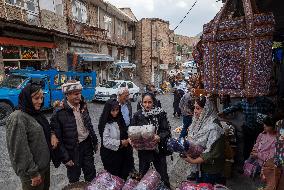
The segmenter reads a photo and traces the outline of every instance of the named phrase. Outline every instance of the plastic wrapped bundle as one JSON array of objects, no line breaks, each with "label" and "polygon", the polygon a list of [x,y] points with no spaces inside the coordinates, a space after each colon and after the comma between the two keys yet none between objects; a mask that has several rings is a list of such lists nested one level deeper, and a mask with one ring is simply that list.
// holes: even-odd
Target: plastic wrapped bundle
[{"label": "plastic wrapped bundle", "polygon": [[178,189],[179,190],[214,190],[214,189],[213,185],[206,183],[195,184],[195,183],[188,181],[184,181],[184,183],[183,181]]},{"label": "plastic wrapped bundle", "polygon": [[201,146],[200,145],[196,145],[187,141],[185,144],[187,145],[185,145],[186,147],[186,155],[187,153],[190,157],[195,158],[199,157],[202,153],[204,150],[205,149]]},{"label": "plastic wrapped bundle", "polygon": [[144,176],[135,188],[134,190],[153,190],[157,189],[160,183],[161,178],[158,172],[154,170],[149,170]]},{"label": "plastic wrapped bundle", "polygon": [[170,150],[170,151],[184,154],[188,155],[193,158],[200,156],[200,155],[204,150],[204,148],[202,146],[196,145],[192,143],[187,140],[180,140],[172,138],[168,140],[167,145],[168,150]]},{"label": "plastic wrapped bundle", "polygon": [[131,179],[131,178],[127,180],[122,189],[123,190],[133,190],[138,184],[140,182],[134,179]]},{"label": "plastic wrapped bundle", "polygon": [[116,176],[114,176],[107,172],[103,172],[97,175],[97,176],[86,189],[87,190],[121,190],[124,184],[124,180]]},{"label": "plastic wrapped bundle", "polygon": [[130,126],[128,130],[128,134],[131,141],[131,145],[134,146],[132,147],[138,150],[153,150],[157,147],[157,143],[154,141],[155,135],[155,127],[152,125],[146,125],[142,126]]},{"label": "plastic wrapped bundle", "polygon": [[179,141],[179,140],[174,138],[170,138],[167,142],[167,149],[170,151],[179,153],[183,153],[185,152],[185,148],[183,142],[184,141]]}]

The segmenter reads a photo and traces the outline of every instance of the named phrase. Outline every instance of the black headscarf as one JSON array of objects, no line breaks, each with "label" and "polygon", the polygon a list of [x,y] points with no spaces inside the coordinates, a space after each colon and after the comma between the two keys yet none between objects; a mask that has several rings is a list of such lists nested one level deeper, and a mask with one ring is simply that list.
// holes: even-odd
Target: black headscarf
[{"label": "black headscarf", "polygon": [[[109,99],[105,104],[104,108],[99,120],[99,124],[98,127],[100,136],[102,139],[105,126],[108,123],[117,122],[119,126],[120,130],[120,138],[123,139],[129,138],[127,136],[127,128],[125,123],[123,117],[121,110],[121,107],[116,99]],[[118,107],[119,111],[119,112],[116,118],[113,118],[111,114],[111,110],[117,107]]]},{"label": "black headscarf", "polygon": [[[44,131],[45,136],[48,146],[51,147],[50,136],[51,138],[51,133],[49,123],[45,116],[43,115],[41,110],[35,110],[35,109],[32,102],[32,94],[38,92],[40,92],[41,88],[41,86],[36,84],[31,84],[29,83],[23,88],[19,96],[19,109],[24,112],[28,114],[34,118],[42,127]],[[43,107],[43,102],[42,105]]]}]

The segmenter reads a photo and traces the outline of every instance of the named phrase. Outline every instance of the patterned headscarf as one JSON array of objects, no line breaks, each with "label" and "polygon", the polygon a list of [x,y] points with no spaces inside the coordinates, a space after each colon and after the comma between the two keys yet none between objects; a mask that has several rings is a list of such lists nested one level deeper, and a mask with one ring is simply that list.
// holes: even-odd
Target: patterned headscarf
[{"label": "patterned headscarf", "polygon": [[208,98],[207,97],[205,106],[201,114],[198,118],[194,116],[193,121],[190,127],[189,128],[189,132],[188,137],[190,141],[195,143],[196,144],[203,146],[205,149],[204,153],[209,152],[213,143],[217,141],[224,132],[224,130],[215,122],[214,121],[218,119],[217,112],[217,110],[215,109],[213,101]]}]

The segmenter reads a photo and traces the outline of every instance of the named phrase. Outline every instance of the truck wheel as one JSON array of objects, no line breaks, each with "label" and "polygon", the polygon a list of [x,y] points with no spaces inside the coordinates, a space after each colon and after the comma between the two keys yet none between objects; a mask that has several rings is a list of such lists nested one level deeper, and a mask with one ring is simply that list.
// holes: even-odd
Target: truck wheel
[{"label": "truck wheel", "polygon": [[5,124],[6,120],[11,113],[13,112],[13,108],[7,103],[3,102],[0,102],[0,126],[6,125]]},{"label": "truck wheel", "polygon": [[138,98],[138,94],[134,94],[132,100],[134,102],[136,102]]}]

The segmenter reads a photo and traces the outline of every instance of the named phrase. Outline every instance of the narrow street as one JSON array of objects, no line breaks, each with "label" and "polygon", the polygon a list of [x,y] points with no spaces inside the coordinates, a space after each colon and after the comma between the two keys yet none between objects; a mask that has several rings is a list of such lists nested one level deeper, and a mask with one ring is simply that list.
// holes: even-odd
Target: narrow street
[{"label": "narrow street", "polygon": [[[0,129],[0,149],[1,153],[0,166],[1,170],[0,171],[0,189],[3,190],[21,190],[20,181],[12,169],[10,163],[6,146],[5,133],[5,128],[3,125]],[[61,165],[57,170],[51,165],[51,190],[60,190],[69,183],[66,176],[66,171],[65,166]],[[256,188],[250,179],[248,179],[239,175],[235,175],[232,179],[228,181],[228,186],[233,190],[255,190]],[[172,113],[172,108],[173,96],[169,95],[162,95],[158,97],[161,101],[163,107],[168,114],[168,118],[171,125],[172,129],[174,129],[182,124],[181,119],[173,118]],[[98,133],[97,127],[100,115],[104,106],[104,103],[89,103],[89,108],[94,127],[97,133]],[[103,169],[99,154],[100,153],[95,153],[95,159],[96,167],[98,172]],[[168,156],[168,170],[170,171],[177,158],[177,155],[174,155],[174,160],[172,161]],[[135,157],[136,168],[138,168],[138,160],[136,154]],[[135,111],[136,109],[137,102],[131,104]],[[49,118],[51,113],[46,113]]]}]

